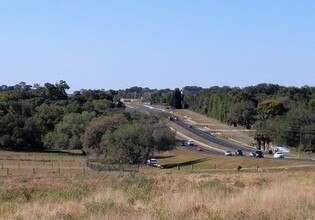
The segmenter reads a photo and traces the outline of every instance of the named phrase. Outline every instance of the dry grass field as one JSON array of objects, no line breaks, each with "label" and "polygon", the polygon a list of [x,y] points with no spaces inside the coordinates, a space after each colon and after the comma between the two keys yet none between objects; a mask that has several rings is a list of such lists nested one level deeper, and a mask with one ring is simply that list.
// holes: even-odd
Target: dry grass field
[{"label": "dry grass field", "polygon": [[[130,219],[258,219],[315,219],[315,170],[313,164],[308,163],[308,168],[296,169],[307,164],[277,160],[266,160],[261,167],[267,167],[258,171],[254,169],[260,159],[244,158],[242,164],[245,168],[248,163],[248,170],[237,171],[235,167],[241,158],[207,156],[181,149],[176,150],[157,155],[159,162],[163,164],[182,164],[179,171],[176,166],[170,169],[162,169],[146,167],[142,167],[139,173],[97,172],[88,169],[83,173],[85,158],[81,156],[69,156],[57,154],[0,152],[1,162],[5,168],[10,166],[12,173],[0,173],[0,219]],[[20,172],[22,168],[32,170],[34,165],[43,172]],[[60,174],[55,171],[60,168],[64,169]],[[217,169],[213,169],[213,164],[217,164]],[[20,162],[20,169],[16,166]],[[53,163],[54,169],[50,168]]]},{"label": "dry grass field", "polygon": [[177,173],[167,174],[163,173],[147,174],[112,174],[100,173],[80,174],[68,176],[35,175],[21,176],[9,176],[1,178],[0,197],[0,219],[7,219],[304,219],[315,219],[315,172],[298,171],[292,172],[286,171],[278,173],[200,174]]},{"label": "dry grass field", "polygon": [[0,151],[0,175],[19,175],[42,174],[57,174],[80,173],[88,171],[85,167],[86,165],[86,158],[75,152],[71,156],[65,153],[30,153],[20,152]]}]

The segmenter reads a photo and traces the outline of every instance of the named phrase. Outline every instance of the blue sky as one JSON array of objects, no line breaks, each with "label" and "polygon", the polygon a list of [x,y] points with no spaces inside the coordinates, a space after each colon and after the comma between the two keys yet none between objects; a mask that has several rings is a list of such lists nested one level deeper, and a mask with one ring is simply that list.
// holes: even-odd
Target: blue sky
[{"label": "blue sky", "polygon": [[0,0],[0,84],[14,85],[22,81],[32,84],[37,83],[42,85],[46,82],[55,83],[62,79],[68,83],[72,90],[87,89],[117,89],[138,86],[154,88],[173,88],[194,85],[205,87],[226,85],[243,87],[265,82],[289,86],[315,85],[315,0],[307,0],[184,0],[92,0]]}]

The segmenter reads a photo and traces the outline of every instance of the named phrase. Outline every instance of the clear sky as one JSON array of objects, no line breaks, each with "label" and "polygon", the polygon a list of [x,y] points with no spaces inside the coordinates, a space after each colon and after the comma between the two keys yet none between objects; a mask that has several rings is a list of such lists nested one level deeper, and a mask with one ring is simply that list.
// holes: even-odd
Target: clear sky
[{"label": "clear sky", "polygon": [[37,82],[42,85],[46,82],[54,83],[65,80],[73,90],[86,89],[122,89],[133,86],[139,86],[153,88],[173,88],[194,85],[206,88],[215,85],[221,86],[225,85],[242,87],[264,83],[272,83],[287,86],[315,86],[315,0],[309,0],[141,0],[1,0],[0,7],[0,84],[14,85],[22,81],[32,85]]}]

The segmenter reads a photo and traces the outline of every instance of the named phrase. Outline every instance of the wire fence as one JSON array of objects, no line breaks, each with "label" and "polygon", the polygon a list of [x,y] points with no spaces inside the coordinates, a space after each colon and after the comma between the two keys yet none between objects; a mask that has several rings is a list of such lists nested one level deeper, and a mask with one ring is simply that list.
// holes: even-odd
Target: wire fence
[{"label": "wire fence", "polygon": [[109,172],[113,171],[126,172],[139,172],[139,165],[132,165],[114,164],[103,164],[87,162],[87,167],[93,170],[98,172],[103,171],[107,171]]}]

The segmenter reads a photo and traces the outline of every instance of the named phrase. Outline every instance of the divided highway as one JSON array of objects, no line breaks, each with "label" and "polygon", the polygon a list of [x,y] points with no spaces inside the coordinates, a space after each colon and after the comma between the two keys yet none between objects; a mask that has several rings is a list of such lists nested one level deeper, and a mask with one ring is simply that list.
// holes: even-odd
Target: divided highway
[{"label": "divided highway", "polygon": [[[192,133],[206,140],[219,145],[235,150],[241,150],[247,152],[253,151],[254,150],[243,146],[240,146],[236,145],[226,142],[225,142],[217,138],[210,134],[204,132],[195,128],[189,126],[189,124],[187,124],[181,120],[177,118],[177,116],[173,115],[170,115],[170,119],[171,118],[173,122]],[[161,112],[163,111],[158,109],[147,107],[149,106],[143,106],[141,104],[138,108],[144,111],[145,111],[156,114]],[[221,153],[216,151],[213,151],[222,155],[222,151]],[[178,119],[177,120],[173,120],[176,118]]]},{"label": "divided highway", "polygon": [[[195,128],[194,128],[188,124],[185,123],[176,116],[171,114],[170,113],[170,118],[173,122],[192,133],[206,140],[211,142],[234,150],[234,151],[239,150],[246,152],[254,151],[255,149],[248,148],[244,146],[241,146],[225,142],[217,138],[210,134],[204,132]],[[155,114],[158,114],[164,112],[164,111],[149,106],[141,105],[137,105],[137,106],[140,110]],[[207,154],[216,155],[223,155],[222,152],[217,151],[210,149],[203,149],[203,153]],[[307,161],[312,162],[315,161],[309,158],[285,158],[285,160],[292,160]],[[195,146],[181,146],[183,147],[190,150],[195,151],[197,151],[196,150]],[[131,109],[126,110],[130,112]],[[127,108],[129,108],[128,105]]]},{"label": "divided highway", "polygon": [[253,149],[247,148],[243,146],[240,146],[225,142],[217,138],[210,134],[204,132],[193,127],[191,127],[187,124],[183,122],[183,121],[179,119],[175,120],[173,119],[177,116],[172,115],[170,116],[173,120],[172,121],[178,125],[184,128],[190,132],[206,140],[219,145],[235,150],[241,150],[247,152],[253,151]]}]

